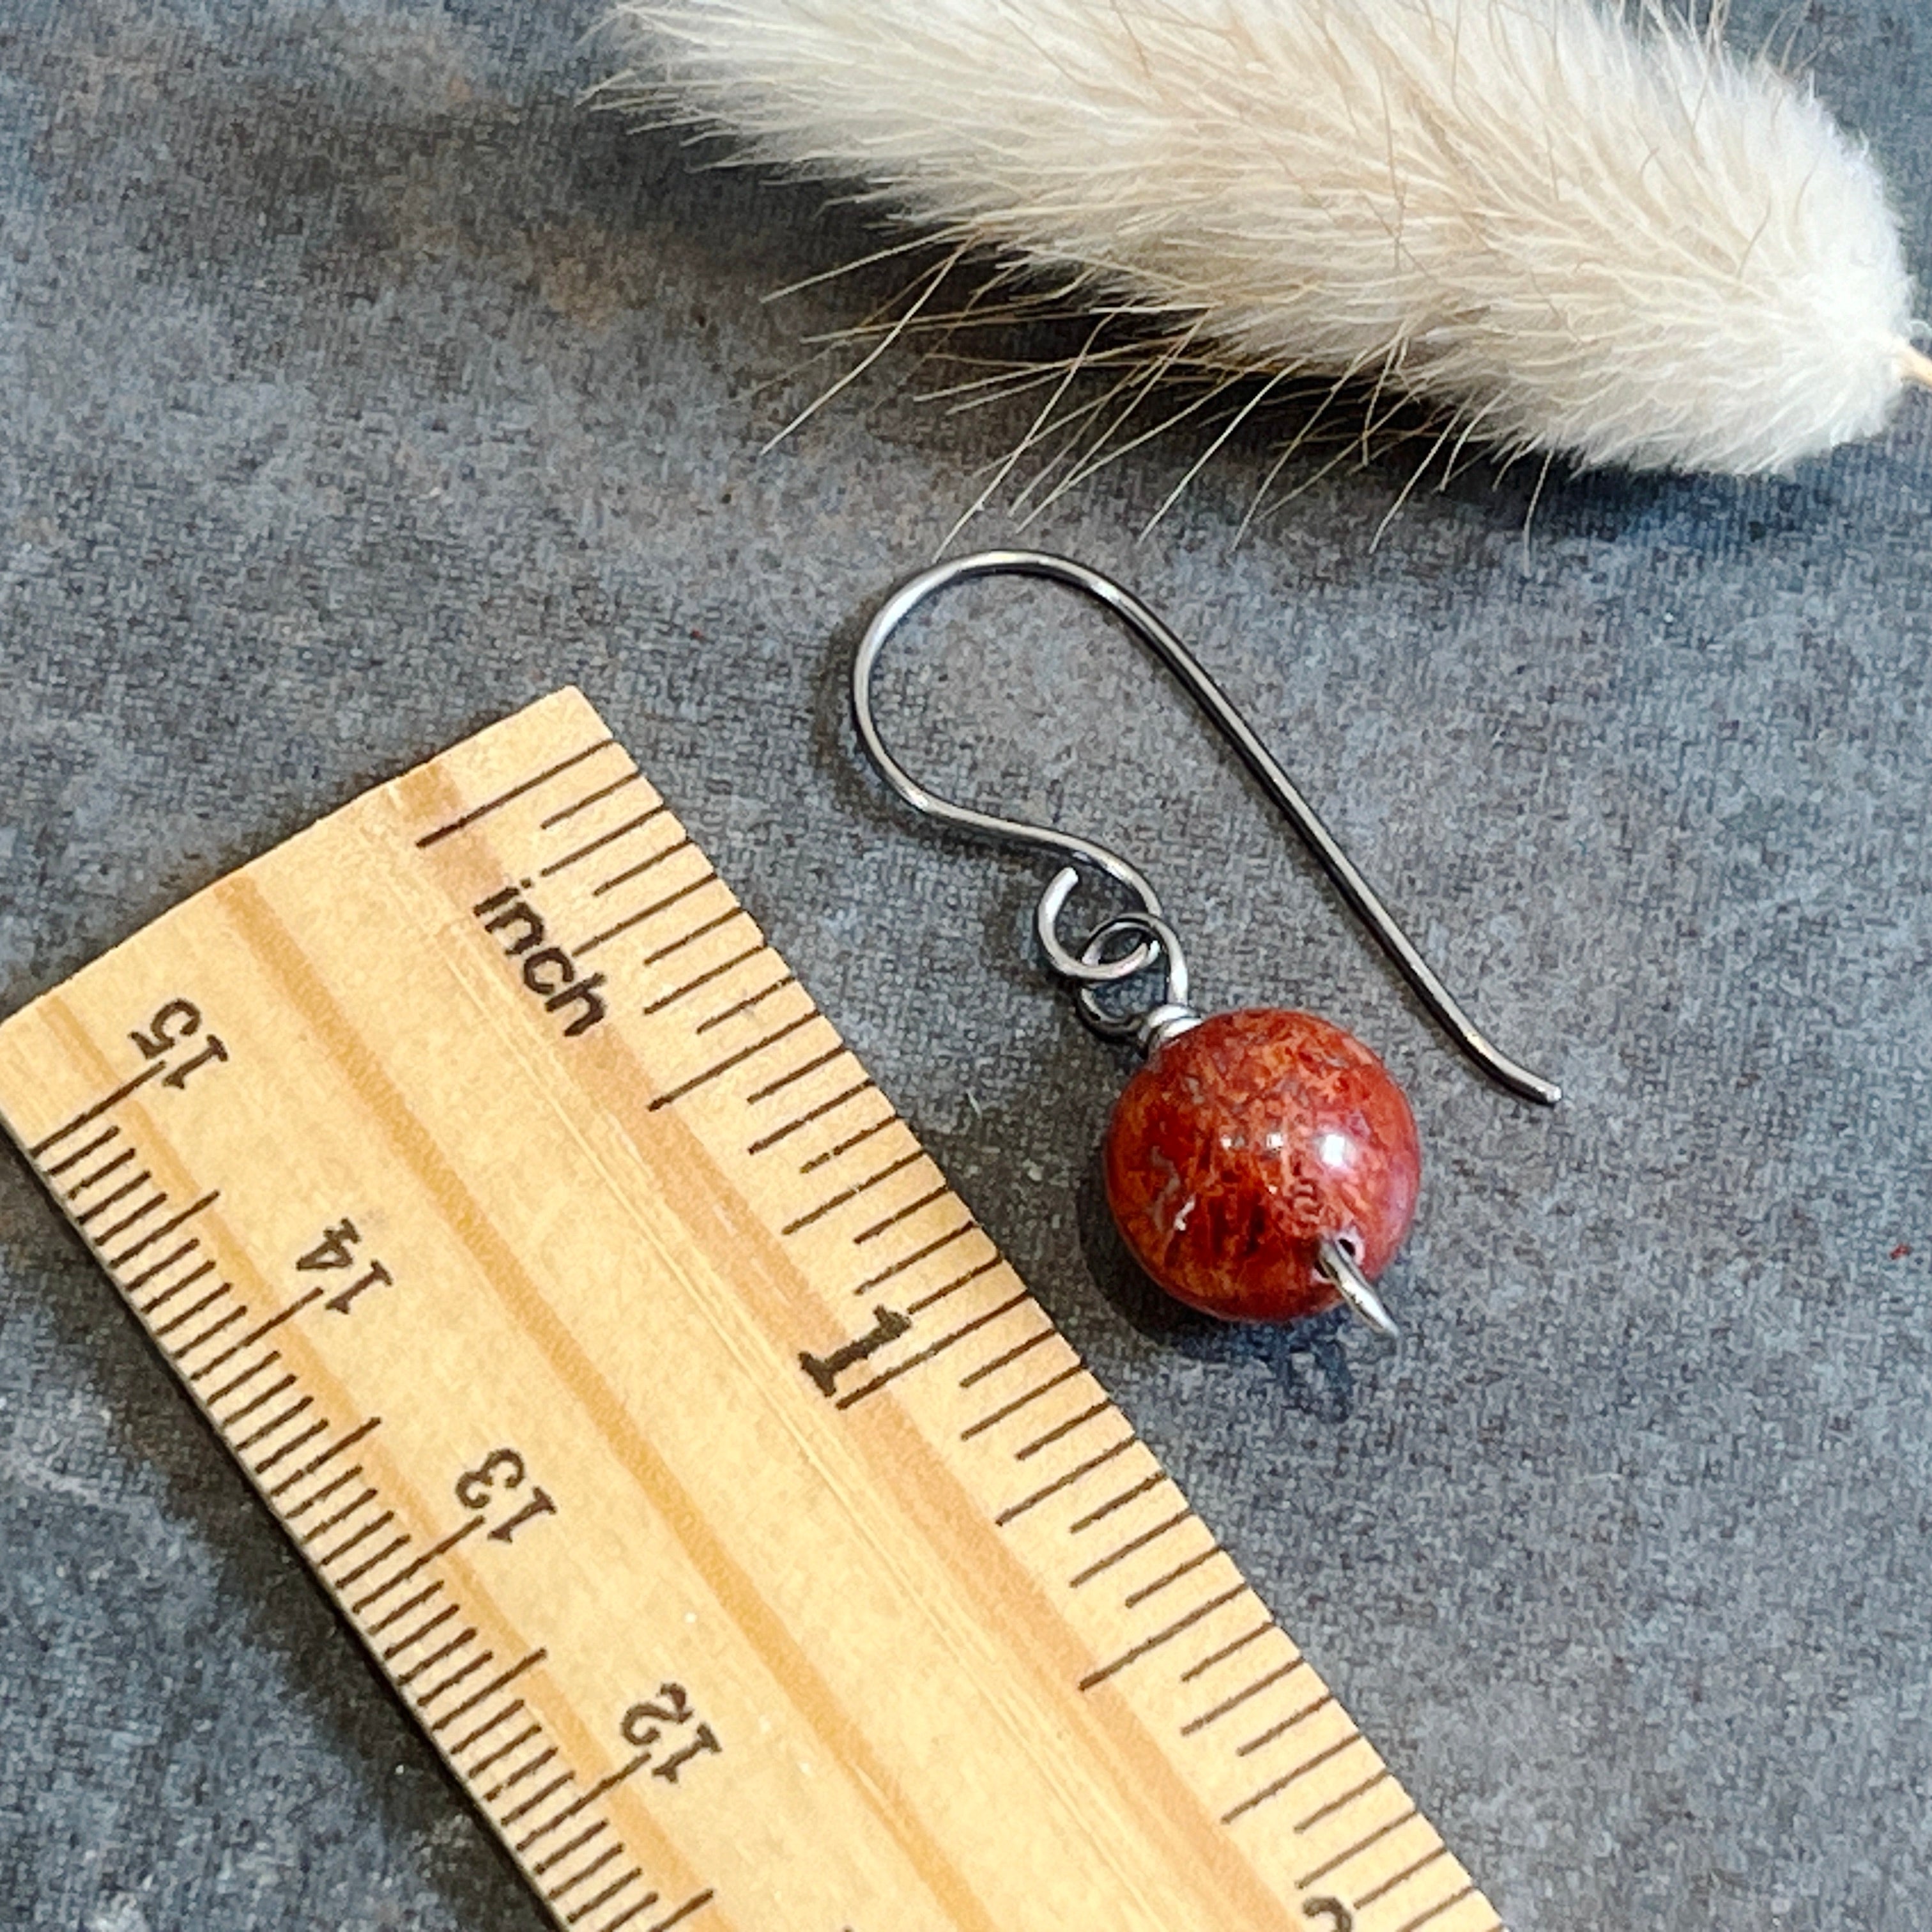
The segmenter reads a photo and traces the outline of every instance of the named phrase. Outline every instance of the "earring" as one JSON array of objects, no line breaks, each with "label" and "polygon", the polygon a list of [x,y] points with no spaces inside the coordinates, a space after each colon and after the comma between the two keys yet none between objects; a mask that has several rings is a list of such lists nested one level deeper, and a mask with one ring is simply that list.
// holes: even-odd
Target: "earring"
[{"label": "earring", "polygon": [[[1120,1096],[1106,1138],[1103,1162],[1108,1202],[1125,1244],[1154,1281],[1183,1303],[1227,1320],[1289,1322],[1343,1301],[1376,1331],[1392,1337],[1396,1327],[1372,1285],[1395,1255],[1412,1220],[1420,1184],[1420,1152],[1413,1118],[1402,1092],[1372,1050],[1336,1025],[1310,1014],[1256,1006],[1204,1016],[1191,1004],[1186,957],[1154,890],[1138,868],[1098,842],[976,810],[942,798],[913,778],[884,744],[874,716],[871,687],[884,646],[916,608],[948,586],[1003,574],[1040,579],[1076,590],[1112,611],[1157,656],[1215,724],[1445,1032],[1488,1076],[1520,1098],[1554,1106],[1561,1088],[1501,1053],[1474,1025],[1228,699],[1165,624],[1123,586],[1084,566],[1042,553],[992,550],[940,563],[906,580],[882,604],[860,640],[852,672],[853,710],[861,744],[899,797],[924,816],[994,840],[1055,855],[1063,862],[1039,899],[1035,927],[1050,970],[1074,986],[1082,1017],[1102,1036],[1135,1041],[1147,1058]],[[1069,946],[1060,921],[1085,866],[1113,880],[1136,902]],[[1134,1006],[1103,994],[1158,970],[1159,995]]]}]

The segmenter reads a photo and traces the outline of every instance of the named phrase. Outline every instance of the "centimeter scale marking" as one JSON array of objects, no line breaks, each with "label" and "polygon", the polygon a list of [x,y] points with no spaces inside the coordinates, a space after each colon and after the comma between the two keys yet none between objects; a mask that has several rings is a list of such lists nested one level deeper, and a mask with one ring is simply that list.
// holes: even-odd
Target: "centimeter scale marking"
[{"label": "centimeter scale marking", "polygon": [[0,1116],[560,1925],[585,1932],[1501,1932],[1498,1918],[585,700],[565,690],[364,798],[190,901],[0,1027]]}]

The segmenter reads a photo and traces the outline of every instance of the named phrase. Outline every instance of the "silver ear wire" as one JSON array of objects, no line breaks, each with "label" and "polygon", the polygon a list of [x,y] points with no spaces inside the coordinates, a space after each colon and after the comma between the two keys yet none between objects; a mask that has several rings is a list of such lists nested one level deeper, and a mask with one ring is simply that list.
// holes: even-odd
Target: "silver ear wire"
[{"label": "silver ear wire", "polygon": [[[1147,971],[1161,958],[1172,936],[1153,887],[1132,863],[1094,840],[986,812],[944,799],[914,779],[884,744],[874,715],[871,693],[877,664],[886,642],[917,607],[950,585],[1004,574],[1041,579],[1074,589],[1114,612],[1168,668],[1221,732],[1445,1033],[1490,1078],[1520,1097],[1549,1106],[1561,1100],[1561,1088],[1503,1054],[1479,1030],[1413,945],[1316,814],[1225,694],[1174,634],[1134,595],[1102,574],[1071,560],[1036,551],[989,550],[940,562],[909,578],[889,596],[865,630],[853,664],[851,688],[854,717],[861,742],[881,776],[903,800],[923,815],[980,836],[1088,866],[1115,880],[1138,902],[1138,910],[1101,928],[1101,934],[1136,926],[1142,937],[1120,958],[1106,959],[1100,934],[1074,949],[1061,939],[1058,920],[1074,886],[1063,869],[1043,893],[1036,924],[1052,970],[1082,988],[1083,1010],[1094,1017],[1094,989]],[[1120,1030],[1140,1030],[1150,1016],[1141,1015]],[[1185,1011],[1185,994],[1160,1004]],[[1178,956],[1168,958],[1170,980]]]}]

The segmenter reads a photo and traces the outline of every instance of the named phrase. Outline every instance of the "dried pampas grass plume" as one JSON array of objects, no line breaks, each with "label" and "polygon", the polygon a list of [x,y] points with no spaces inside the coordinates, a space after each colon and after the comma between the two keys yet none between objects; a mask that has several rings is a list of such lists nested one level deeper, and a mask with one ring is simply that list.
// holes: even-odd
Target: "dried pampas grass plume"
[{"label": "dried pampas grass plume", "polygon": [[1910,345],[1911,292],[1894,219],[1874,165],[1803,86],[1645,2],[1634,22],[1591,0],[626,0],[613,19],[633,66],[604,90],[614,104],[735,134],[752,154],[820,176],[867,182],[880,201],[948,243],[1050,278],[1057,297],[1140,318],[1174,362],[1278,381],[1304,375],[1365,378],[1448,412],[1451,428],[1511,452],[1670,470],[1765,472],[1882,428],[1908,381],[1932,385],[1932,363]]}]

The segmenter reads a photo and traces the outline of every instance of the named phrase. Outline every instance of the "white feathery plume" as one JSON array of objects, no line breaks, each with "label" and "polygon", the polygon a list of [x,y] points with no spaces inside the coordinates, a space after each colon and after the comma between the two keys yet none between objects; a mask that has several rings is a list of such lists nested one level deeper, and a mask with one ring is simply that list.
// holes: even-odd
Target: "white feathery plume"
[{"label": "white feathery plume", "polygon": [[1643,2],[1635,22],[1593,0],[624,0],[613,19],[633,66],[607,86],[607,98],[737,134],[751,154],[817,176],[867,182],[880,200],[947,244],[1030,270],[1060,298],[1146,320],[1159,354],[1231,375],[1360,376],[1449,412],[1452,428],[1509,451],[1664,470],[1764,472],[1882,428],[1906,382],[1932,381],[1932,363],[1910,345],[1911,292],[1894,218],[1875,167],[1803,86]]}]

